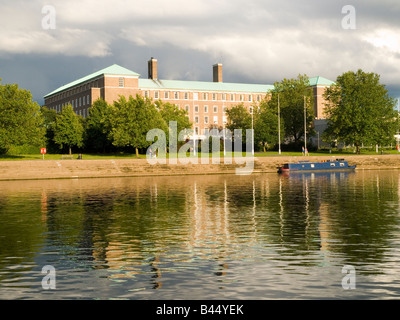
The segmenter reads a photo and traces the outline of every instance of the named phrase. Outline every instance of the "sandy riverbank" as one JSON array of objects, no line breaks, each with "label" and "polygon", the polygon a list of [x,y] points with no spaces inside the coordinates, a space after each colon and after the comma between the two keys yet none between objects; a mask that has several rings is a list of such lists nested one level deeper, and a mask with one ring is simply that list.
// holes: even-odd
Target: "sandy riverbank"
[{"label": "sandy riverbank", "polygon": [[[145,159],[117,159],[113,160],[44,160],[10,161],[0,161],[0,180],[19,180],[42,179],[64,179],[139,176],[151,176],[221,174],[235,174],[237,168],[244,168],[245,163],[237,164],[233,158],[230,163],[224,163],[224,159],[220,159],[220,163],[212,164],[210,159],[209,164],[170,164],[149,164]],[[357,164],[357,170],[388,169],[400,169],[400,155],[354,155],[350,156],[340,157],[348,161],[350,165]],[[281,156],[283,157],[255,157],[253,173],[276,173],[276,167],[284,163],[301,160],[318,161],[338,158],[329,156],[291,157]]]}]

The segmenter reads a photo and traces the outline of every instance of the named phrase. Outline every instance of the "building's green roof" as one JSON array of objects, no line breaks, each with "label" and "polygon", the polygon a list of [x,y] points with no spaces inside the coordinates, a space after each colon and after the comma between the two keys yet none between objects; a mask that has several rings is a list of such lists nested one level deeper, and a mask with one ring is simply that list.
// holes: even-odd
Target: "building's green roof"
[{"label": "building's green roof", "polygon": [[319,86],[317,85],[325,86],[329,86],[334,84],[336,83],[332,81],[322,77],[318,76],[317,77],[309,78],[310,87],[311,86]]},{"label": "building's green roof", "polygon": [[[146,89],[159,89],[182,90],[214,91],[237,92],[241,92],[266,93],[274,89],[274,85],[260,84],[253,84],[233,83],[217,82],[195,81],[171,80],[163,80],[139,79],[139,88]],[[115,64],[62,86],[45,96],[45,98],[78,85],[101,75],[111,75],[134,76],[139,77],[139,74]],[[332,85],[334,82],[322,77],[317,77],[309,78],[310,86],[323,85]]]},{"label": "building's green roof", "polygon": [[72,82],[60,87],[52,92],[46,95],[45,98],[52,95],[70,88],[77,85],[81,83],[83,83],[91,79],[99,76],[104,74],[111,75],[135,76],[139,77],[140,75],[130,70],[120,66],[116,64],[113,65],[108,67],[91,74]]},{"label": "building's green roof", "polygon": [[192,81],[170,80],[159,80],[143,79],[139,79],[139,88],[158,89],[183,90],[213,91],[238,92],[247,92],[266,93],[275,87],[271,85],[255,84],[230,83],[218,82]]}]

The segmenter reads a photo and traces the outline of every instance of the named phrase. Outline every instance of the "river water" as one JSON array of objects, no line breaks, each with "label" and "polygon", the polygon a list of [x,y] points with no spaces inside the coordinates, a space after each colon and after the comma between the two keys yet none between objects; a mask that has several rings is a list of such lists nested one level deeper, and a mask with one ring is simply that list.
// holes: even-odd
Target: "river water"
[{"label": "river water", "polygon": [[[284,175],[272,174],[160,177],[30,181],[0,181],[0,299],[195,299],[391,299],[400,297],[400,171],[382,170],[351,173]],[[46,266],[53,266],[52,278],[42,282],[48,275],[42,268]],[[56,286],[49,289],[45,285],[51,283]]]}]

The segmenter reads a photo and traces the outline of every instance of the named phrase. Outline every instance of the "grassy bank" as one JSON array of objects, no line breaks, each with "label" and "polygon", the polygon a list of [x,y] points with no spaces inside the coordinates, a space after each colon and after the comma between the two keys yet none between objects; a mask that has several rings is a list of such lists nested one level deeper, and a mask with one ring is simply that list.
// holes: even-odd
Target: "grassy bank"
[{"label": "grassy bank", "polygon": [[[82,154],[82,160],[98,160],[121,159],[137,159],[136,154],[126,154],[119,153],[115,154]],[[10,161],[33,160],[43,160],[43,154],[7,154],[5,155],[0,155],[0,161]],[[280,156],[278,152],[272,151],[267,152],[255,152],[254,157],[261,157],[302,157],[302,152],[281,152]],[[357,156],[352,150],[344,151],[338,151],[336,150],[331,153],[328,151],[322,151],[310,152],[308,156],[331,156],[335,157],[348,156]],[[55,154],[46,154],[44,157],[45,160],[65,160],[70,159],[69,155]],[[224,152],[210,154],[198,153],[196,157],[210,157],[214,156],[219,157],[224,157]],[[377,156],[382,155],[382,152],[363,150],[360,155],[366,155]],[[400,153],[396,150],[390,150],[388,149],[383,152],[383,155],[400,155]],[[177,154],[166,154],[167,158],[172,157],[176,158]],[[143,154],[139,155],[139,159],[146,159],[146,155]],[[78,159],[78,154],[73,154],[71,159]],[[226,153],[226,157],[232,157],[232,153]],[[241,156],[245,157],[247,153],[243,152]],[[189,152],[185,156],[190,157]]]}]

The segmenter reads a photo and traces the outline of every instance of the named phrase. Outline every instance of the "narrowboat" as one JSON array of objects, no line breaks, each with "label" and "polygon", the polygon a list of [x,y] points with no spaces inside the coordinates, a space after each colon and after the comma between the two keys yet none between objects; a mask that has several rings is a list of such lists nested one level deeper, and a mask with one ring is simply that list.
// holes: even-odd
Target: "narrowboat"
[{"label": "narrowboat", "polygon": [[337,159],[335,160],[327,160],[319,162],[301,161],[296,162],[298,163],[286,163],[282,166],[278,168],[278,173],[306,172],[316,172],[339,171],[351,171],[355,169],[357,165],[348,166],[348,162],[343,159]]}]

